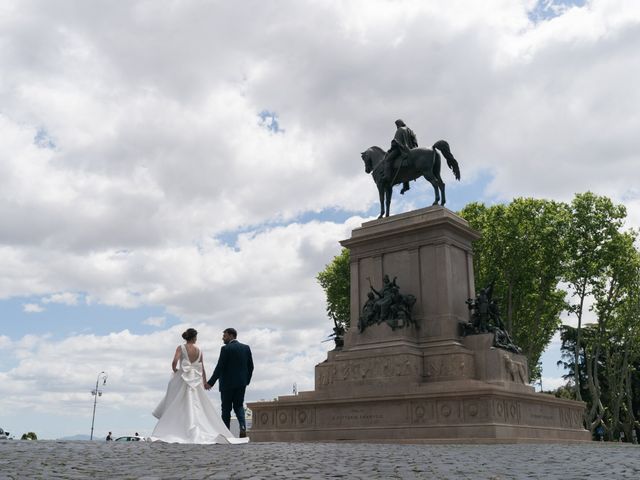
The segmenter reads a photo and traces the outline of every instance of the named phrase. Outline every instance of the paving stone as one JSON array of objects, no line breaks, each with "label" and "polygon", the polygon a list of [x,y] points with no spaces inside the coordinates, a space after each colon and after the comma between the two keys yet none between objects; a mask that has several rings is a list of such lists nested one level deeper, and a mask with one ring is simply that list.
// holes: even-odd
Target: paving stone
[{"label": "paving stone", "polygon": [[216,445],[177,445],[141,442],[122,444],[102,442],[20,441],[0,442],[0,479],[87,479],[96,480],[116,478],[142,480],[203,479],[214,480],[311,479],[399,479],[406,480],[427,478],[444,479],[551,479],[566,480],[590,478],[638,479],[640,471],[640,447],[626,444],[599,442],[561,445],[527,444],[505,445],[390,445],[378,444],[266,443],[230,446]]}]

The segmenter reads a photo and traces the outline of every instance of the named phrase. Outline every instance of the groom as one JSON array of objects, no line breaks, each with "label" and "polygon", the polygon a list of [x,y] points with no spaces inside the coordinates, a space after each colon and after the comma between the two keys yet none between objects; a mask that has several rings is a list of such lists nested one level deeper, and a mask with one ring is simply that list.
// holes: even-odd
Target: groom
[{"label": "groom", "polygon": [[221,395],[221,417],[226,426],[230,428],[231,409],[235,412],[240,428],[240,438],[246,438],[246,430],[245,413],[243,405],[246,386],[250,383],[254,367],[250,347],[237,341],[237,331],[233,328],[228,328],[223,331],[222,339],[225,345],[221,349],[217,364],[211,377],[205,386],[207,390],[211,389],[219,378],[219,388]]}]

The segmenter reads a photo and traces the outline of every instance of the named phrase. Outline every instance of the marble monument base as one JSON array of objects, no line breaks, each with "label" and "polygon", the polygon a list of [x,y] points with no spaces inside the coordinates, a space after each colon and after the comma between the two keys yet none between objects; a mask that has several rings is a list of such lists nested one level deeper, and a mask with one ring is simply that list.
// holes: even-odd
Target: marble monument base
[{"label": "marble monument base", "polygon": [[286,442],[317,441],[344,441],[410,443],[494,443],[591,441],[590,433],[582,428],[583,403],[556,398],[550,395],[537,393],[528,384],[527,357],[492,347],[493,334],[471,336],[446,345],[394,343],[390,345],[374,343],[358,350],[328,352],[328,360],[316,366],[316,390],[293,396],[281,396],[276,401],[250,403],[253,415],[250,437],[252,441]]},{"label": "marble monument base", "polygon": [[279,397],[277,401],[253,403],[249,405],[253,412],[253,423],[249,436],[253,442],[347,441],[404,443],[493,443],[590,441],[590,434],[580,426],[584,405],[580,402],[561,400],[549,395],[511,391],[476,381],[460,382],[446,382],[431,386],[417,383],[410,390],[381,392],[374,396],[355,398],[322,398],[310,392],[294,396]]},{"label": "marble monument base", "polygon": [[[252,414],[251,441],[342,441],[416,443],[428,442],[441,443],[549,442],[588,441],[591,435],[581,427],[585,404],[535,392],[528,384],[528,364],[525,356],[494,347],[492,333],[461,337],[459,323],[469,321],[469,312],[465,300],[475,297],[471,242],[480,236],[462,218],[441,207],[431,207],[366,223],[352,232],[351,238],[341,243],[350,250],[351,330],[345,335],[343,348],[328,352],[327,360],[315,366],[315,390],[294,396],[281,396],[275,401],[249,403]],[[383,322],[367,326],[362,332],[357,329],[358,319],[372,286],[379,289],[385,275],[396,279],[402,294],[412,294],[416,299],[411,316],[415,323],[399,327]]]}]

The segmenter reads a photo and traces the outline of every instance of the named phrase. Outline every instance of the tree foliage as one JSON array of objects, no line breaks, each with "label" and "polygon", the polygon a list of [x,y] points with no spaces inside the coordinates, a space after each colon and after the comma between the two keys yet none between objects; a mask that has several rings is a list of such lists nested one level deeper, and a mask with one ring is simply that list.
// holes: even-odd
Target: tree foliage
[{"label": "tree foliage", "polygon": [[[572,370],[566,377],[573,382],[574,398],[586,400],[587,404],[585,423],[592,432],[600,425],[604,427],[606,436],[611,440],[618,439],[621,431],[630,440],[632,430],[640,427],[635,417],[640,401],[640,388],[637,369],[640,361],[640,254],[636,246],[637,234],[633,231],[621,231],[627,210],[621,205],[615,205],[607,198],[587,193],[576,196],[570,207],[571,214],[569,254],[564,277],[573,301],[567,310],[577,319],[577,327],[563,326],[561,337],[564,364]],[[585,325],[583,319],[588,309],[594,312],[596,322]]]},{"label": "tree foliage", "polygon": [[[626,208],[621,205],[616,205],[607,197],[597,196],[590,192],[576,195],[570,206],[569,225],[566,244],[567,258],[564,275],[571,296],[575,301],[568,306],[568,311],[577,318],[576,342],[574,356],[574,369],[578,366],[581,331],[585,305],[585,300],[598,292],[599,286],[604,285],[607,267],[611,264],[611,256],[615,249],[612,243],[620,234],[619,230],[626,215]],[[574,371],[576,398],[581,400],[581,390],[580,377]]]},{"label": "tree foliage", "polygon": [[37,440],[37,435],[33,432],[27,432],[29,433],[25,433],[21,436],[21,440]]},{"label": "tree foliage", "polygon": [[327,303],[326,311],[329,317],[334,321],[335,327],[341,327],[348,329],[350,325],[350,257],[348,249],[343,248],[340,254],[335,257],[317,276],[317,280],[325,292]]},{"label": "tree foliage", "polygon": [[560,315],[565,307],[565,293],[558,288],[566,255],[565,243],[568,213],[565,205],[554,201],[525,198],[519,198],[506,205],[486,206],[480,203],[469,203],[459,214],[483,235],[473,245],[475,281],[477,289],[495,281],[493,296],[500,304],[506,326],[528,359],[532,379],[540,376],[538,364],[541,355],[560,323]]}]

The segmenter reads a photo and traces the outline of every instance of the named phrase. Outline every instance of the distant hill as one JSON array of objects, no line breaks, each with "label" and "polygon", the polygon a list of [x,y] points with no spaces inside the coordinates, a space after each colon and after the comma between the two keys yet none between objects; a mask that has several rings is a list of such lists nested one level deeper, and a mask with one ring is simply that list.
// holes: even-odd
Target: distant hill
[{"label": "distant hill", "polygon": [[58,439],[58,440],[71,441],[87,441],[91,440],[89,435],[78,434],[76,435],[59,438]]}]

